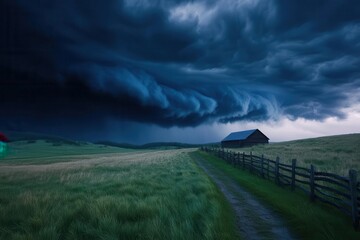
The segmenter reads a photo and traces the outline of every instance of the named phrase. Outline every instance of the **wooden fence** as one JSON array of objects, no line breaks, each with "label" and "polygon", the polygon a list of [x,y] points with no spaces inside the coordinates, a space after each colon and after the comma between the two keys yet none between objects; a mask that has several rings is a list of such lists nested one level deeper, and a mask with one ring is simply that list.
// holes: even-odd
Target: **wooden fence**
[{"label": "wooden fence", "polygon": [[300,189],[307,193],[311,201],[318,200],[327,204],[332,205],[351,217],[355,229],[359,229],[360,213],[360,182],[357,181],[357,172],[354,170],[349,170],[349,176],[345,177],[330,173],[317,171],[314,165],[311,165],[309,169],[297,166],[296,159],[293,159],[291,165],[281,163],[278,157],[274,161],[262,156],[255,156],[250,151],[250,154],[228,151],[221,148],[217,148],[201,147],[201,150],[211,153],[224,160],[235,167],[240,167],[244,169],[248,169],[251,173],[259,175],[263,178],[275,181],[279,186],[288,186],[291,190]]}]

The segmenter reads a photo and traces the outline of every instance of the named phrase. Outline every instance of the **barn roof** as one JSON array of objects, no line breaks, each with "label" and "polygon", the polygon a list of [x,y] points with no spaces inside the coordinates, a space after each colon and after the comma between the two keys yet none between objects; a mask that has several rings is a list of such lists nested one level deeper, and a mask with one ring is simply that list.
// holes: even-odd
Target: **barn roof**
[{"label": "barn roof", "polygon": [[267,138],[262,132],[257,129],[252,129],[250,130],[235,132],[230,133],[227,137],[226,137],[221,141],[230,141],[243,140],[247,139],[250,135],[257,131],[258,131],[262,134]]}]

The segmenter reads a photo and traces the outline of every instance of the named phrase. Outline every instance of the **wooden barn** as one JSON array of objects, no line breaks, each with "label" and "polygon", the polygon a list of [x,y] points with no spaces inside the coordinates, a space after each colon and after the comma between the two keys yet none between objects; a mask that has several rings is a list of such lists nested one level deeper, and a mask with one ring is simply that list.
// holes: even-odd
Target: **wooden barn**
[{"label": "wooden barn", "polygon": [[221,141],[221,146],[225,148],[229,148],[242,147],[252,146],[258,144],[266,144],[269,142],[269,138],[258,129],[254,129],[250,130],[236,132],[231,133]]}]

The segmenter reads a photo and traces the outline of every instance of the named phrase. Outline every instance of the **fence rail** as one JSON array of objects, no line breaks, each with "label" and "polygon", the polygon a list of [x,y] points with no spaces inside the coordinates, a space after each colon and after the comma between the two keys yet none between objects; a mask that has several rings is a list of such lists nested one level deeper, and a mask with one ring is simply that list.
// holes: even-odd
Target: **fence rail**
[{"label": "fence rail", "polygon": [[309,169],[295,165],[298,162],[294,158],[291,165],[281,163],[278,157],[274,161],[263,156],[256,156],[251,153],[249,154],[235,152],[218,148],[201,147],[202,151],[208,152],[213,154],[235,167],[240,167],[248,170],[252,173],[258,175],[263,178],[273,181],[277,184],[284,187],[289,186],[291,190],[300,189],[307,193],[312,201],[317,200],[335,207],[346,214],[351,216],[354,228],[358,230],[360,223],[360,183],[357,179],[357,172],[354,170],[349,170],[349,176],[345,177],[330,173],[316,171],[315,165],[311,165]]}]

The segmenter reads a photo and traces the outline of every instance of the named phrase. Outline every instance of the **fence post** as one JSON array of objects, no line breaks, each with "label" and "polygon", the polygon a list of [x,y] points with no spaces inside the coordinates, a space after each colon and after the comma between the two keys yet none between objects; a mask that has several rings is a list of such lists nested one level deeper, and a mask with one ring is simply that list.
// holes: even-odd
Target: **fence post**
[{"label": "fence post", "polygon": [[235,152],[232,152],[232,164],[234,168],[235,166]]},{"label": "fence post", "polygon": [[252,152],[250,152],[250,170],[251,174],[253,170],[253,159]]},{"label": "fence post", "polygon": [[264,161],[264,156],[262,153],[261,160],[261,175],[263,179],[264,177],[264,165],[263,167]]},{"label": "fence post", "polygon": [[297,160],[296,159],[292,159],[292,169],[291,184],[291,188],[293,192],[295,190],[295,186],[296,182],[295,183],[296,173],[296,164]]},{"label": "fence post", "polygon": [[271,160],[267,159],[267,179],[270,179],[270,161]]},{"label": "fence post", "polygon": [[237,159],[237,153],[235,152],[233,152],[233,162],[235,169],[236,167],[237,163],[236,165]]},{"label": "fence post", "polygon": [[352,214],[353,227],[356,229],[358,229],[360,220],[358,207],[357,184],[357,174],[356,170],[351,170],[353,169],[349,170],[349,184],[351,196],[351,200]]},{"label": "fence post", "polygon": [[240,152],[238,152],[237,155],[237,161],[236,162],[238,167],[240,164],[239,165],[240,161]]},{"label": "fence post", "polygon": [[245,168],[245,152],[243,152],[242,159],[242,166],[244,170]]},{"label": "fence post", "polygon": [[315,169],[314,165],[311,164],[310,169],[310,180],[309,178],[310,182],[310,199],[311,201],[315,201],[315,196],[316,198],[315,193]]},{"label": "fence post", "polygon": [[275,170],[275,180],[276,184],[280,184],[279,171],[279,157],[276,157]]}]

